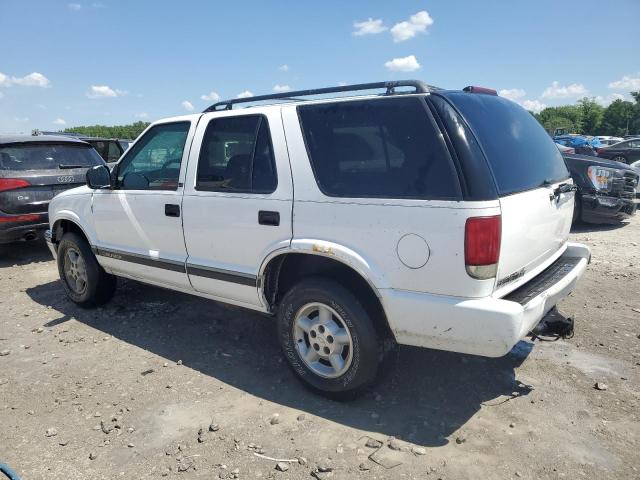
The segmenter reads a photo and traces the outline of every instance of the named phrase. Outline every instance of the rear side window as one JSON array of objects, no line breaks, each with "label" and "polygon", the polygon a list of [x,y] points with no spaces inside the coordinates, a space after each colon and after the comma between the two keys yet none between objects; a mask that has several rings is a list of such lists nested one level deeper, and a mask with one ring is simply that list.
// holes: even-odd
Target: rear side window
[{"label": "rear side window", "polygon": [[560,152],[545,130],[531,114],[515,103],[506,99],[491,95],[463,93],[452,93],[445,95],[459,110],[474,132],[485,153],[496,181],[499,195],[507,195],[541,187],[547,182],[555,182],[567,179],[569,175]]},{"label": "rear side window", "polygon": [[196,186],[196,190],[254,193],[273,193],[277,186],[277,177],[270,134],[267,119],[261,115],[244,115],[236,117],[226,117],[214,119],[209,123],[205,132],[199,159]]},{"label": "rear side window", "polygon": [[103,164],[102,159],[92,147],[81,144],[76,145],[72,144],[39,143],[29,144],[13,144],[0,146],[0,170],[35,170],[81,168],[90,167]]},{"label": "rear side window", "polygon": [[329,104],[310,105],[297,107],[313,170],[319,187],[326,195],[340,197],[361,197],[436,199],[452,199],[460,197],[460,189],[450,158],[421,98],[412,97],[361,101],[348,101]]}]

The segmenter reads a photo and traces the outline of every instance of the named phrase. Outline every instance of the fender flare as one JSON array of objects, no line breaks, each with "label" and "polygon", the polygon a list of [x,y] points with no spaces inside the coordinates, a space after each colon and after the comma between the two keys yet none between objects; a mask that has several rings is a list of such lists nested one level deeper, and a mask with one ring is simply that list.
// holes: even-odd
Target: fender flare
[{"label": "fender flare", "polygon": [[[358,273],[369,285],[377,297],[381,300],[381,296],[378,290],[390,287],[387,281],[375,264],[361,255],[357,252],[343,245],[337,243],[316,239],[294,239],[286,246],[275,249],[264,258],[258,272],[258,278],[262,279],[269,263],[277,257],[291,253],[297,253],[321,256],[335,260],[346,265]],[[264,282],[260,281],[260,295],[264,300]]]},{"label": "fender flare", "polygon": [[[57,212],[56,213],[55,220],[51,224],[52,228],[52,232],[55,235],[57,227],[61,221],[68,221],[74,224],[82,231],[84,235],[87,239],[90,245],[95,245],[95,237],[89,234],[87,230],[84,226],[79,216],[73,212],[69,210],[62,210]],[[56,241],[60,240],[56,235],[55,237]]]}]

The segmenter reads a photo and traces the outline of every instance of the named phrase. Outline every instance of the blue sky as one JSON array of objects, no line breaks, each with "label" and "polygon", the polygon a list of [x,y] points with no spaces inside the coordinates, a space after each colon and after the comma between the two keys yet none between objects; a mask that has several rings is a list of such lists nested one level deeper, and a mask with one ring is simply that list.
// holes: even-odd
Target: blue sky
[{"label": "blue sky", "polygon": [[129,123],[141,119],[145,121],[204,109],[213,99],[268,93],[276,89],[296,89],[393,79],[416,78],[441,87],[460,88],[470,84],[492,87],[534,111],[548,105],[568,104],[585,95],[594,96],[603,104],[640,88],[640,29],[638,23],[640,0],[619,0],[439,1],[412,0],[376,1],[249,1],[43,0],[0,0],[0,133],[30,132],[32,128],[55,130],[76,125]]}]

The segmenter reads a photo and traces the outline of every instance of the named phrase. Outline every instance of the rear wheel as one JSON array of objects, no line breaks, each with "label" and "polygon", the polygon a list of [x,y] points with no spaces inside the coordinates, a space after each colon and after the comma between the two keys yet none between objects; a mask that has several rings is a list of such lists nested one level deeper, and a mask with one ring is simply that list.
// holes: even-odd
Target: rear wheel
[{"label": "rear wheel", "polygon": [[92,307],[102,305],[111,299],[115,291],[116,283],[116,277],[105,272],[98,263],[87,241],[81,236],[72,232],[67,232],[62,238],[57,249],[57,259],[59,274],[66,292],[70,299],[82,307]]},{"label": "rear wheel", "polygon": [[366,311],[351,292],[332,280],[317,277],[306,279],[295,285],[284,296],[278,310],[278,325],[280,342],[289,364],[300,380],[307,386],[318,392],[335,399],[347,399],[355,397],[360,391],[374,380],[378,371],[382,348],[373,323]]}]

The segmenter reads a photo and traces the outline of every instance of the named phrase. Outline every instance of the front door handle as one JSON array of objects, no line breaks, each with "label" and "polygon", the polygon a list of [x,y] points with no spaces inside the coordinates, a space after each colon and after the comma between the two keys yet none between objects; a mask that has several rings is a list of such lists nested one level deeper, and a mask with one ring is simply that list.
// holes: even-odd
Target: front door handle
[{"label": "front door handle", "polygon": [[279,212],[275,211],[264,211],[260,210],[258,215],[259,225],[279,226],[280,222],[280,217]]},{"label": "front door handle", "polygon": [[180,206],[176,204],[165,204],[165,215],[171,217],[180,217]]}]

